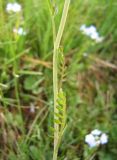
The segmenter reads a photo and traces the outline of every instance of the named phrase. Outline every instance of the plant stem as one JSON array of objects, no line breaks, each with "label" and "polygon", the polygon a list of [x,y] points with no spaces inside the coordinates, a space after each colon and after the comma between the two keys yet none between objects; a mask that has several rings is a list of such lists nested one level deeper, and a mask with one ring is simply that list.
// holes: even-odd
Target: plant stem
[{"label": "plant stem", "polygon": [[[68,12],[70,1],[71,0],[65,0],[62,16],[61,21],[59,27],[59,28],[56,39],[55,38],[54,46],[53,61],[53,84],[54,100],[54,113],[57,113],[58,112],[57,108],[57,104],[58,88],[58,65],[57,67],[58,61],[58,51],[60,44],[60,43],[63,33],[65,25]],[[58,151],[59,145],[59,125],[54,122],[54,147],[53,160],[57,160]],[[55,120],[55,116],[54,114],[54,118]]]}]

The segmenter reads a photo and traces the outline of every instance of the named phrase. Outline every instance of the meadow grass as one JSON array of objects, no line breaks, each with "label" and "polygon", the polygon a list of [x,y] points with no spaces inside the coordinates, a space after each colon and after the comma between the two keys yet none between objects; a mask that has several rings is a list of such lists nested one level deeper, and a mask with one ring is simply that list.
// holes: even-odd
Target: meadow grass
[{"label": "meadow grass", "polygon": [[[63,89],[66,93],[67,109],[67,125],[58,153],[58,160],[88,160],[92,159],[97,160],[116,160],[117,154],[117,112],[117,92],[117,78],[116,74],[117,70],[117,55],[116,51],[117,47],[117,4],[116,0],[112,0],[108,1],[104,0],[101,1],[95,0],[90,1],[86,0],[82,1],[71,0],[70,7],[61,43],[65,57],[66,74],[63,80]],[[0,0],[0,86],[0,160],[51,160],[53,153],[53,140],[51,128],[53,125],[53,118],[54,114],[53,109],[54,104],[53,99],[52,59],[53,55],[53,42],[52,19],[49,6],[48,5],[48,0],[19,0],[18,3],[22,5],[22,10],[18,13],[10,13],[6,12],[6,5],[10,2],[14,2],[14,0],[10,1]],[[109,139],[108,144],[92,149],[85,143],[85,136],[95,128],[100,129],[108,135]],[[105,39],[100,43],[96,43],[80,31],[81,24],[86,24],[87,26],[94,25],[99,33]],[[53,7],[55,27],[58,31],[63,9],[64,1],[56,0]],[[26,32],[26,35],[19,35],[13,32],[13,28],[23,27]]]}]

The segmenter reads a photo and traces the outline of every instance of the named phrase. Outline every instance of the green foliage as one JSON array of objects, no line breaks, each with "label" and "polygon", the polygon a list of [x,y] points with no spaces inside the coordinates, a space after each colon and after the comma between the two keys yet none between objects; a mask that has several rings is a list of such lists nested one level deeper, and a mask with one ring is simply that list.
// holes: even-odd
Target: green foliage
[{"label": "green foliage", "polygon": [[27,76],[24,82],[24,89],[31,91],[35,94],[38,94],[41,90],[41,88],[39,86],[42,81],[43,81],[43,77],[41,78],[40,78],[37,76]]}]

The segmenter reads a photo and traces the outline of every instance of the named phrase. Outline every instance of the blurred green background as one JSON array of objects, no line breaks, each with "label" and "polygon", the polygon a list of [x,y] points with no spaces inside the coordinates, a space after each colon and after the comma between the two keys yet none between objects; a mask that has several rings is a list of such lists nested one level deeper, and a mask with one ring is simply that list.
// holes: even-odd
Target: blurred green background
[{"label": "blurred green background", "polygon": [[[51,160],[53,151],[53,138],[51,138],[51,128],[53,124],[53,103],[52,68],[53,45],[53,41],[51,15],[49,11],[48,0],[0,0],[0,160]],[[65,57],[65,63],[67,67],[64,82],[64,87],[67,97],[67,126],[59,152],[59,160],[117,160],[117,52],[117,0],[71,0],[68,18],[62,39],[61,45],[63,49]],[[98,147],[98,149],[90,149],[84,140],[86,135],[95,128],[99,129],[107,134],[109,138],[108,144]],[[104,39],[101,43],[97,43],[89,37],[83,34],[80,30],[80,27],[84,24],[88,26],[94,25],[100,35],[104,37]],[[56,28],[58,29],[62,12],[64,0],[56,0],[54,8],[55,10],[55,18]],[[22,6],[21,11],[16,13],[12,12],[8,13],[6,7],[8,3],[13,3],[15,2],[19,3]],[[14,28],[22,27],[26,33],[26,35],[21,35],[13,32]]]}]

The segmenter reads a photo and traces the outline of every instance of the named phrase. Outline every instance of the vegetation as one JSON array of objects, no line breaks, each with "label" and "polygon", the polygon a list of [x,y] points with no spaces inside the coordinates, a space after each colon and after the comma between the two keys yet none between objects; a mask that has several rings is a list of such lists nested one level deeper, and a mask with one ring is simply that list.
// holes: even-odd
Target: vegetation
[{"label": "vegetation", "polygon": [[[55,43],[56,34],[59,28],[61,18],[63,10],[64,1],[60,0],[16,0],[0,0],[0,86],[0,160],[52,160],[53,155],[54,141],[53,137],[54,115],[53,72],[53,48],[54,50],[53,40]],[[117,5],[116,0],[112,0],[108,1],[104,0],[100,1],[96,0],[71,0],[70,6],[61,42],[57,52],[59,52],[58,61],[59,70],[58,75],[59,83],[58,87],[61,91],[58,95],[58,99],[61,99],[61,94],[64,102],[66,96],[66,106],[65,106],[67,111],[66,124],[63,128],[59,120],[59,126],[64,130],[58,153],[58,160],[116,160],[117,154],[117,91],[117,52],[116,54],[117,46]],[[85,142],[85,137],[95,129],[100,130],[108,136],[108,143],[103,145],[99,145],[92,148]],[[103,40],[99,43],[82,32],[80,28],[84,24],[88,27],[95,26],[97,31]],[[15,10],[7,4],[16,2],[22,6],[17,6]]]}]

